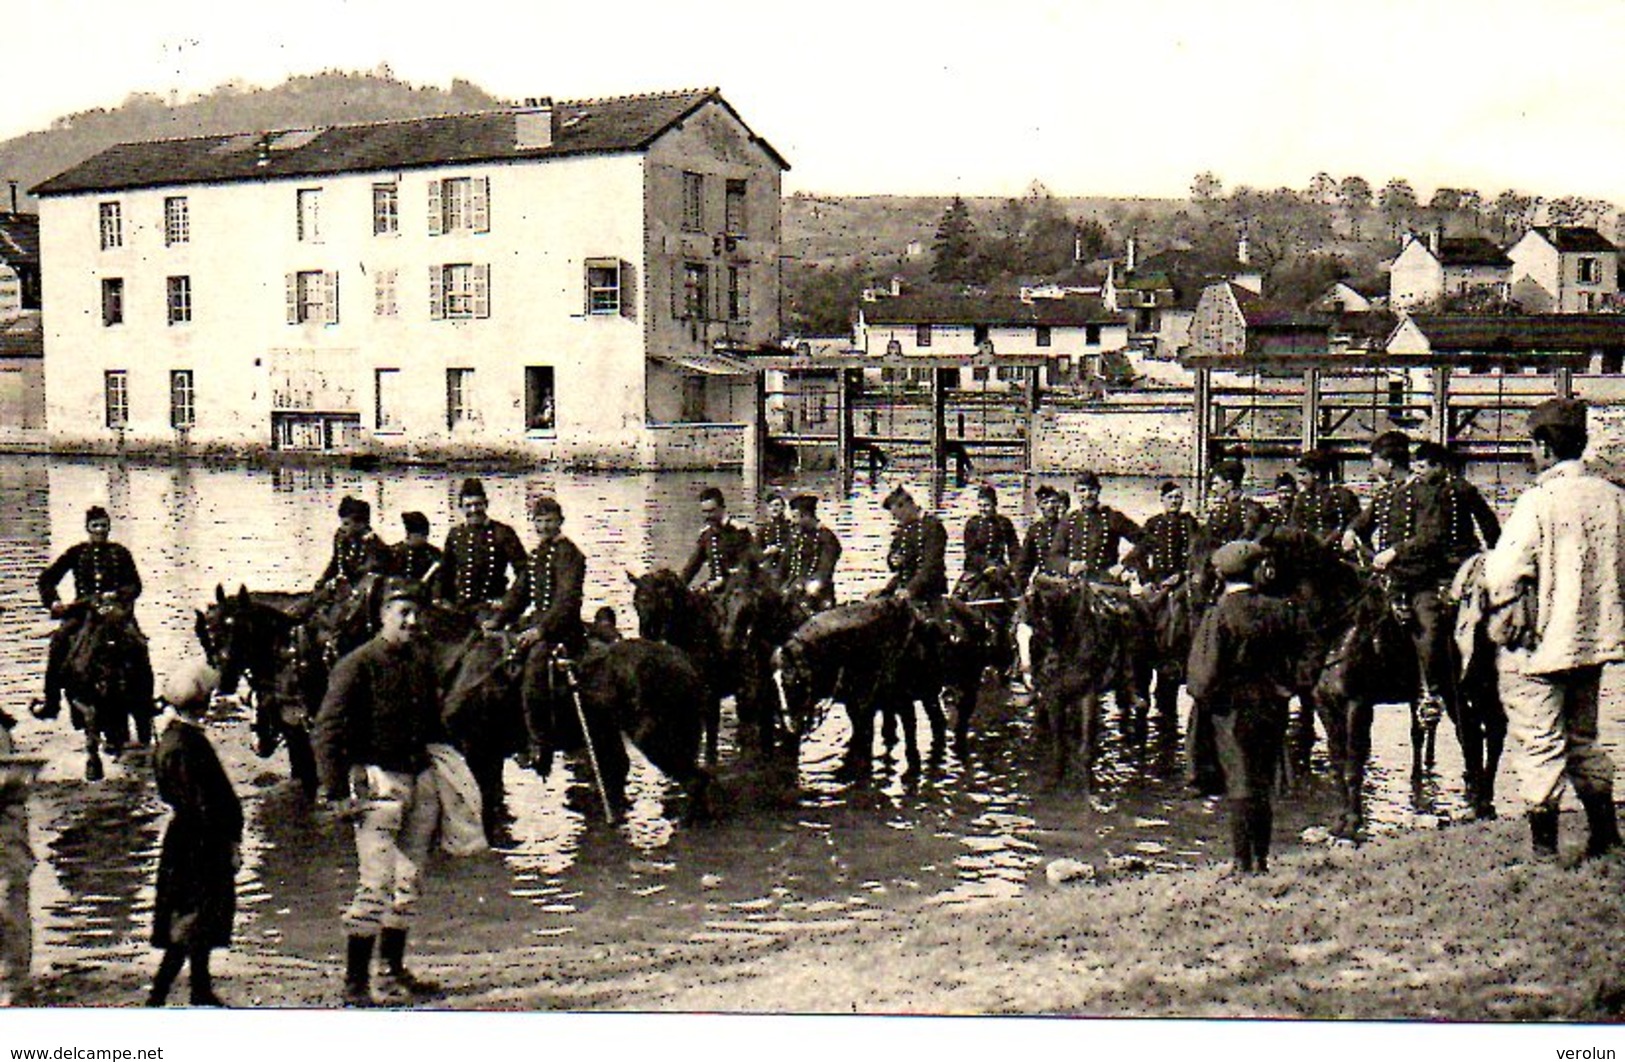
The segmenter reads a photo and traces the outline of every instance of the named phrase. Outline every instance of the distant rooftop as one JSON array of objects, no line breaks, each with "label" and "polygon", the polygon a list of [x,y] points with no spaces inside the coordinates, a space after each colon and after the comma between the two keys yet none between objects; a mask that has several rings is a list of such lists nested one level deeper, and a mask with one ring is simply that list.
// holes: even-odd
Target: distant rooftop
[{"label": "distant rooftop", "polygon": [[1595,228],[1583,226],[1542,226],[1534,229],[1561,253],[1613,252],[1617,250],[1617,246],[1600,234]]},{"label": "distant rooftop", "polygon": [[39,267],[39,223],[37,214],[0,212],[0,262],[14,267],[25,266]]},{"label": "distant rooftop", "polygon": [[917,324],[1074,327],[1090,324],[1121,323],[1122,317],[1109,311],[1098,296],[1073,294],[1062,298],[1036,298],[1026,301],[1016,296],[913,294],[862,303],[860,308],[868,324],[911,325]]}]

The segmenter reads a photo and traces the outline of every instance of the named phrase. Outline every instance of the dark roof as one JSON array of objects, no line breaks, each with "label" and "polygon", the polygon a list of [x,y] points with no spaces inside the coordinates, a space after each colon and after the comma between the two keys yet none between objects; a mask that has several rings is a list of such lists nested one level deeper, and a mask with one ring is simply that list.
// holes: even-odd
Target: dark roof
[{"label": "dark roof", "polygon": [[1595,228],[1580,226],[1544,226],[1534,229],[1539,233],[1561,253],[1610,252],[1618,251],[1616,245],[1600,234]]},{"label": "dark roof", "polygon": [[[738,115],[714,88],[596,100],[559,102],[553,106],[551,146],[518,151],[514,141],[514,109],[300,130],[256,132],[120,144],[106,150],[31,189],[36,196],[181,184],[228,182],[410,168],[447,164],[634,152],[646,149],[661,135],[711,101]],[[782,169],[789,165],[765,140],[754,139]],[[259,163],[262,143],[270,146],[264,166]]]},{"label": "dark roof", "polygon": [[1099,297],[1073,294],[1062,298],[1035,298],[1027,302],[1016,296],[970,295],[905,295],[861,304],[860,309],[867,323],[897,325],[932,324],[1077,327],[1087,324],[1121,323],[1121,316],[1108,311]]},{"label": "dark roof", "polygon": [[44,353],[42,319],[39,312],[26,312],[20,316],[0,323],[0,358],[42,358]]},{"label": "dark roof", "polygon": [[1333,315],[1332,331],[1352,338],[1383,342],[1392,334],[1398,322],[1398,316],[1388,309],[1375,309],[1366,311],[1350,311]]},{"label": "dark roof", "polygon": [[1625,315],[1610,314],[1468,315],[1414,314],[1411,318],[1427,339],[1433,352],[1456,351],[1570,352],[1609,348],[1625,348]]},{"label": "dark roof", "polygon": [[1474,236],[1470,237],[1446,237],[1439,240],[1439,249],[1436,256],[1443,266],[1474,266],[1511,267],[1511,261],[1497,244],[1487,238]]},{"label": "dark roof", "polygon": [[0,213],[0,262],[13,266],[39,266],[39,223],[37,214],[11,213]]}]

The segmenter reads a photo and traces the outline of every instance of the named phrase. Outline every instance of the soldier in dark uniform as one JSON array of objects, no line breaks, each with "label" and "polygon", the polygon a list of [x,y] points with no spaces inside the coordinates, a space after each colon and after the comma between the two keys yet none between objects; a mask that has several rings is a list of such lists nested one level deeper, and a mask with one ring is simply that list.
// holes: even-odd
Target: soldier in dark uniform
[{"label": "soldier in dark uniform", "polygon": [[725,499],[720,489],[710,485],[701,491],[699,498],[700,510],[705,523],[692,554],[678,575],[685,585],[691,583],[703,570],[707,578],[701,587],[703,592],[714,593],[722,588],[730,571],[749,561],[753,553],[753,543],[748,532],[731,524],[727,516]]},{"label": "soldier in dark uniform", "polygon": [[809,612],[818,612],[835,605],[834,570],[843,549],[836,535],[819,521],[817,514],[817,497],[805,493],[792,499],[790,505],[796,521],[785,546],[782,589],[793,599],[803,604]]},{"label": "soldier in dark uniform", "polygon": [[777,492],[769,492],[764,500],[765,518],[753,536],[757,555],[764,568],[776,579],[782,579],[784,572],[784,551],[793,528],[793,522],[786,514],[786,499]]},{"label": "soldier in dark uniform", "polygon": [[413,511],[402,514],[405,540],[391,547],[390,573],[420,582],[427,582],[436,566],[440,563],[443,552],[429,541],[430,525],[428,518],[422,512]]},{"label": "soldier in dark uniform", "polygon": [[982,484],[977,491],[978,512],[967,520],[964,532],[964,560],[963,579],[969,581],[991,580],[994,587],[1012,588],[1014,569],[1021,547],[1014,525],[1009,518],[998,511],[997,490],[989,484]]},{"label": "soldier in dark uniform", "polygon": [[1423,480],[1436,485],[1441,489],[1448,535],[1451,562],[1458,566],[1468,558],[1481,551],[1494,548],[1500,537],[1500,522],[1492,507],[1476,487],[1456,471],[1454,457],[1447,447],[1431,441],[1417,443],[1413,459],[1414,472]]},{"label": "soldier in dark uniform", "polygon": [[[32,708],[37,718],[53,718],[59,713],[62,689],[62,671],[76,635],[83,630],[90,608],[103,607],[126,624],[132,634],[144,644],[132,610],[142,591],[142,582],[131,554],[123,545],[110,541],[111,519],[106,509],[94,505],[86,511],[87,541],[73,545],[42,572],[37,583],[42,603],[60,623],[49,642],[43,703]],[[76,600],[68,603],[61,602],[57,588],[64,577],[72,573]]]},{"label": "soldier in dark uniform", "polygon": [[586,562],[581,550],[561,533],[565,515],[556,498],[541,495],[532,504],[532,519],[538,542],[529,557],[525,574],[510,589],[495,623],[519,630],[517,648],[523,659],[522,700],[529,741],[526,762],[545,778],[550,772],[553,757],[552,738],[555,703],[560,692],[552,664],[555,654],[577,658],[586,644],[581,618]]},{"label": "soldier in dark uniform", "polygon": [[1122,542],[1137,543],[1142,535],[1139,525],[1115,509],[1100,504],[1100,480],[1093,471],[1084,471],[1077,479],[1079,508],[1060,522],[1050,548],[1050,560],[1055,569],[1071,576],[1081,576],[1092,581],[1116,582],[1118,578],[1113,569],[1118,565]]},{"label": "soldier in dark uniform", "polygon": [[469,477],[462,485],[459,502],[465,521],[452,528],[448,535],[435,581],[435,597],[453,607],[471,613],[498,606],[508,590],[510,578],[521,579],[526,571],[526,552],[518,536],[510,526],[490,518],[487,512],[488,502],[481,480]]},{"label": "soldier in dark uniform", "polygon": [[877,597],[900,597],[919,604],[935,604],[947,594],[945,555],[948,534],[939,519],[923,511],[911,495],[899,485],[888,495],[882,505],[894,518],[895,528],[887,560],[893,574],[886,584],[870,596]]},{"label": "soldier in dark uniform", "polygon": [[354,586],[368,574],[387,571],[389,564],[388,549],[370,527],[371,508],[368,502],[346,495],[337,508],[341,526],[335,531],[330,559],[319,580],[318,591],[341,582]]},{"label": "soldier in dark uniform", "polygon": [[1018,586],[1025,588],[1034,574],[1043,571],[1053,574],[1061,574],[1048,569],[1051,545],[1066,510],[1063,494],[1044,484],[1036,489],[1035,497],[1040,514],[1029,526],[1016,559],[1015,574]]},{"label": "soldier in dark uniform", "polygon": [[1242,490],[1246,470],[1239,460],[1224,459],[1215,464],[1209,478],[1210,495],[1203,529],[1206,542],[1213,548],[1233,540],[1246,539],[1259,540],[1270,531],[1269,513],[1261,504],[1245,495]]},{"label": "soldier in dark uniform", "polygon": [[1201,711],[1211,719],[1228,802],[1235,874],[1266,873],[1273,821],[1271,791],[1283,749],[1287,720],[1288,693],[1297,682],[1290,665],[1304,637],[1286,603],[1259,593],[1253,585],[1254,568],[1265,552],[1257,543],[1243,540],[1227,543],[1214,552],[1211,561],[1225,583],[1217,602],[1205,615],[1194,636],[1188,666],[1188,686]]},{"label": "soldier in dark uniform", "polygon": [[1334,458],[1322,450],[1314,449],[1301,453],[1292,471],[1297,479],[1298,490],[1285,521],[1287,526],[1313,536],[1325,544],[1335,546],[1340,543],[1343,533],[1360,515],[1360,500],[1347,488],[1331,482]]},{"label": "soldier in dark uniform", "polygon": [[1139,542],[1125,563],[1137,570],[1145,582],[1173,584],[1189,572],[1193,541],[1200,527],[1194,516],[1183,509],[1184,497],[1182,488],[1175,481],[1166,481],[1159,487],[1165,510],[1146,520]]}]

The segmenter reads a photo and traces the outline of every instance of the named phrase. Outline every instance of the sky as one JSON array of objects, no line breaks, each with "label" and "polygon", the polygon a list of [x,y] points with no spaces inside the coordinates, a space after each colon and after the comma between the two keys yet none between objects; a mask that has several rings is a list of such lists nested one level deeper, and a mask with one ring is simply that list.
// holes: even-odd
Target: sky
[{"label": "sky", "polygon": [[1294,0],[1154,0],[896,3],[826,0],[790,6],[732,0],[479,0],[457,4],[403,4],[396,0],[289,0],[251,5],[199,0],[58,0],[15,4],[3,20],[8,38],[8,91],[0,108],[0,140],[38,129],[75,110],[115,106],[133,91],[188,97],[233,80],[264,86],[323,69],[372,70],[383,64],[404,81],[444,86],[461,77],[500,97],[574,99],[717,85],[752,128],[790,161],[786,193],[1018,195],[1037,179],[1057,195],[1184,196],[1197,172],[1213,171],[1227,187],[1304,187],[1316,172],[1363,176],[1375,186],[1402,176],[1425,198],[1438,186],[1598,197],[1625,203],[1625,108],[1619,105],[1618,57],[1625,52],[1625,4],[1615,0]]}]

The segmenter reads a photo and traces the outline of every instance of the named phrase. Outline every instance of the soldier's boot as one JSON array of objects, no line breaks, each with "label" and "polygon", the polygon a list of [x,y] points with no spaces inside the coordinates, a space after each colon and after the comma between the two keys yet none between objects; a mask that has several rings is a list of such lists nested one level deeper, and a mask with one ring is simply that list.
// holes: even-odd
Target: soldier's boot
[{"label": "soldier's boot", "polygon": [[344,1006],[361,1008],[376,1006],[370,990],[370,967],[374,946],[374,936],[351,936],[347,939],[346,970],[343,994]]},{"label": "soldier's boot", "polygon": [[1617,821],[1617,815],[1611,792],[1580,793],[1580,799],[1585,811],[1589,827],[1589,836],[1583,857],[1589,859],[1601,856],[1620,847],[1622,843]]},{"label": "soldier's boot", "polygon": [[1273,811],[1269,797],[1252,797],[1249,802],[1248,815],[1248,823],[1254,860],[1254,865],[1256,873],[1265,873],[1268,869],[1268,856],[1271,846],[1271,838],[1273,826]]},{"label": "soldier's boot", "polygon": [[384,969],[378,980],[378,988],[381,999],[389,989],[397,989],[406,995],[405,1003],[415,999],[430,999],[443,997],[444,993],[441,985],[433,981],[417,977],[403,964],[407,937],[407,929],[386,927],[381,931],[379,939],[379,950]]},{"label": "soldier's boot", "polygon": [[1558,807],[1542,807],[1530,811],[1527,815],[1530,827],[1533,860],[1537,863],[1554,863],[1558,860],[1559,811]]},{"label": "soldier's boot", "polygon": [[1253,832],[1249,814],[1249,801],[1245,799],[1230,799],[1229,804],[1229,824],[1233,854],[1233,864],[1230,875],[1253,874],[1256,868],[1253,846]]}]

